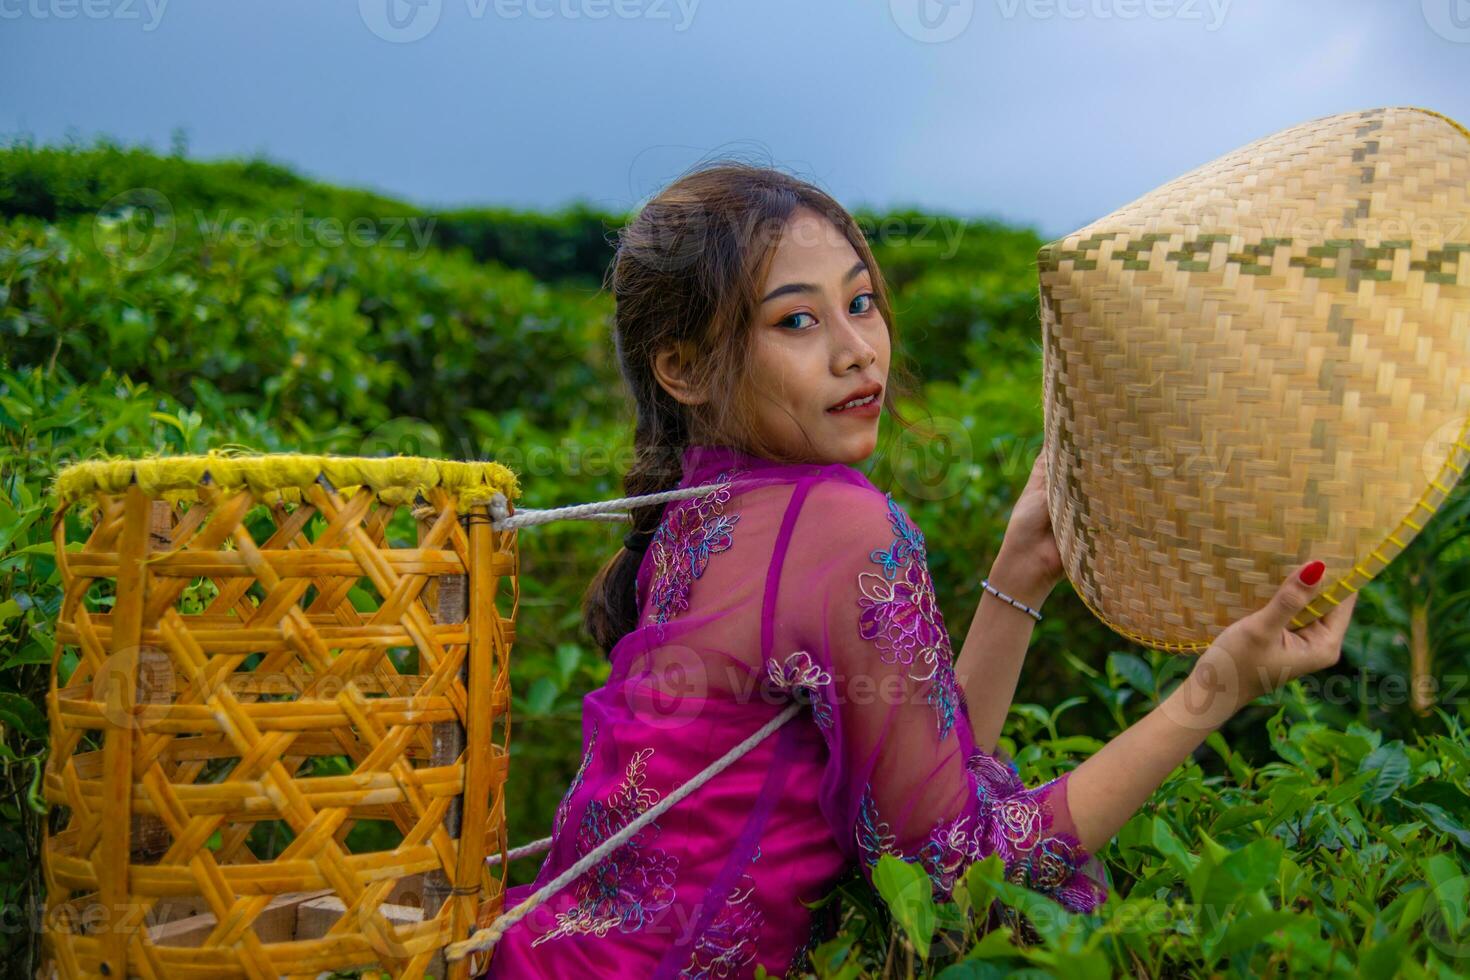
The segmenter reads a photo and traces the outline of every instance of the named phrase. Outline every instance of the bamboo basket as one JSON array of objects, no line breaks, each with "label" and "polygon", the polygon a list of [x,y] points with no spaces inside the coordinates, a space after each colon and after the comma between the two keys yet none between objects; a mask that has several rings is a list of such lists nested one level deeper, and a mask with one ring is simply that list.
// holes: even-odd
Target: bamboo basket
[{"label": "bamboo basket", "polygon": [[[58,475],[53,533],[63,590],[47,704],[51,742],[43,790],[52,810],[41,856],[48,896],[43,932],[52,971],[59,976],[223,977],[316,976],[326,971],[375,966],[395,976],[466,976],[483,963],[444,963],[443,948],[496,918],[503,905],[505,862],[488,869],[486,853],[505,853],[504,788],[509,747],[508,662],[519,598],[516,532],[491,527],[488,503],[520,495],[515,475],[493,462],[212,452],[208,455],[80,463]],[[68,551],[66,516],[74,511],[92,521],[85,543]]]}]

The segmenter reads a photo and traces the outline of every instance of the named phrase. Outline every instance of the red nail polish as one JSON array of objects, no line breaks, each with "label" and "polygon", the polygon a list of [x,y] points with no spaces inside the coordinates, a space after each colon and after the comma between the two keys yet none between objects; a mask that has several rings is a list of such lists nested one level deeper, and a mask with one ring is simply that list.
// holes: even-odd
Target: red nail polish
[{"label": "red nail polish", "polygon": [[1320,560],[1315,560],[1303,567],[1299,574],[1299,579],[1305,584],[1310,586],[1316,584],[1322,576],[1325,570],[1325,563]]}]

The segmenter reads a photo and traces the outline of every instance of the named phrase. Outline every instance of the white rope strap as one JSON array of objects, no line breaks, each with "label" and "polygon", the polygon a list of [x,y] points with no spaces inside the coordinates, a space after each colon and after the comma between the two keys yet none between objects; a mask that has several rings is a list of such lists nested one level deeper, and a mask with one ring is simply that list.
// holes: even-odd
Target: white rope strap
[{"label": "white rope strap", "polygon": [[489,927],[479,930],[466,939],[446,947],[446,957],[453,962],[471,953],[490,949],[510,927],[527,915],[548,898],[638,832],[643,826],[652,821],[750,750],[796,715],[804,703],[796,699],[783,711],[684,784],[615,833],[562,873],[532,894],[513,909],[497,918]]},{"label": "white rope strap", "polygon": [[[514,860],[526,856],[541,853],[550,849],[554,837],[547,837],[536,841],[510,849],[503,857],[508,861]],[[491,854],[484,859],[486,865],[491,867],[502,862],[502,854]]]},{"label": "white rope strap", "polygon": [[[516,907],[500,916],[492,925],[447,948],[446,954],[451,961],[492,947],[507,930],[567,884],[635,834],[642,828],[746,753],[795,715],[802,705],[794,701],[780,714],[654,806],[634,820]],[[506,497],[497,493],[490,499],[491,525],[499,531],[568,519],[619,522],[631,522],[632,514],[623,507],[646,506],[699,496],[728,485],[728,481],[656,493],[546,509],[520,509],[511,515]],[[549,850],[553,841],[551,836],[509,850],[503,857],[499,854],[487,856],[484,863],[488,866]]]},{"label": "white rope strap", "polygon": [[718,488],[729,485],[729,481],[700,486],[596,502],[545,509],[520,509],[511,515],[505,495],[497,493],[490,499],[489,506],[493,520],[491,524],[497,531],[543,524],[565,519],[626,521],[632,518],[626,508],[633,506],[645,506],[702,495]]}]

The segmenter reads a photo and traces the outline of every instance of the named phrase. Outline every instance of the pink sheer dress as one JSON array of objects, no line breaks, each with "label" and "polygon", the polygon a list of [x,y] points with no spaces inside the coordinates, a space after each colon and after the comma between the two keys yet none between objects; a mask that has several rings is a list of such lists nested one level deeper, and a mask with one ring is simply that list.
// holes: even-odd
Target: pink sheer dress
[{"label": "pink sheer dress", "polygon": [[1050,895],[1072,911],[1091,911],[1107,897],[1106,873],[1078,842],[1066,800],[1067,775],[1028,789],[1008,760],[977,748],[928,568],[924,537],[901,506],[851,466],[781,464],[725,446],[695,445],[684,451],[682,487],[724,482],[721,489],[669,504],[637,574],[640,624],[612,649],[610,679],[584,699],[582,762],[553,819],[553,843],[534,882],[508,890],[508,910],[800,698],[810,706],[508,930],[494,950],[487,977],[752,977],[758,963],[777,976],[789,971],[819,939],[808,903],[821,897],[854,865],[869,879],[880,854],[890,853],[927,871],[937,900],[944,901],[969,864],[993,853],[1003,857],[1009,879]]}]

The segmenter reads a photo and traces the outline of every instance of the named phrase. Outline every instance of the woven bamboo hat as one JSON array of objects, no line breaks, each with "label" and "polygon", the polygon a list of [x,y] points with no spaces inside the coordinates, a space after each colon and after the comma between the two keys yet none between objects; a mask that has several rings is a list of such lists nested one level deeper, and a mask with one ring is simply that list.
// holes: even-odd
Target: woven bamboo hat
[{"label": "woven bamboo hat", "polygon": [[1199,652],[1227,625],[1264,605],[1294,567],[1316,557],[1327,564],[1321,595],[1292,624],[1311,623],[1386,567],[1430,519],[1470,461],[1470,131],[1436,112],[1395,106],[1323,117],[1267,136],[1180,177],[1045,248],[1038,255],[1044,352],[1044,410],[1050,514],[1068,577],[1088,607],[1116,632],[1152,648]]}]

